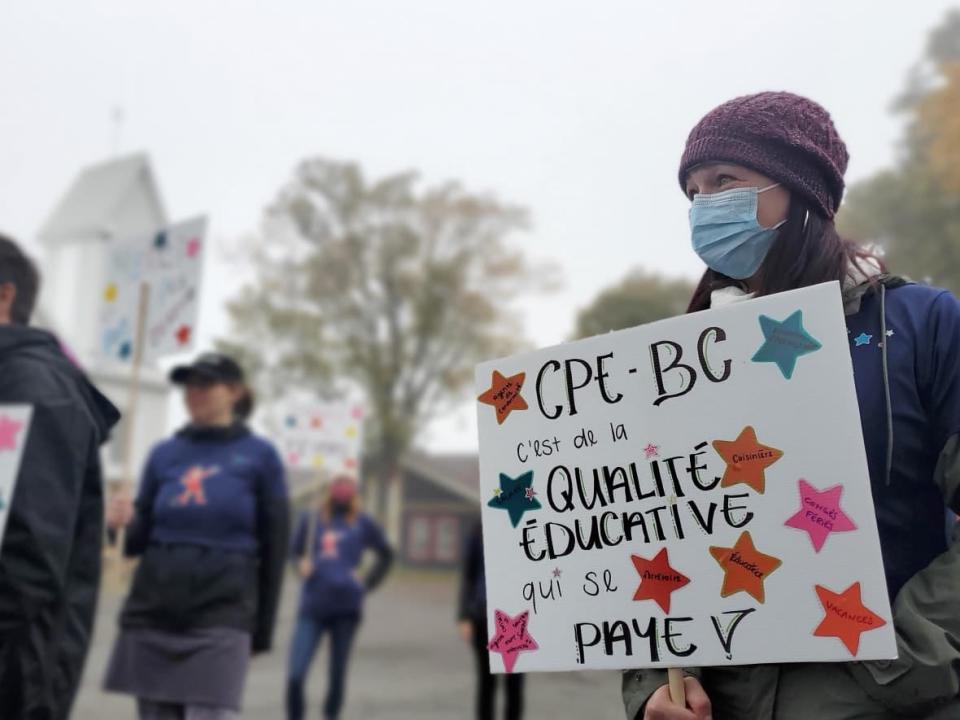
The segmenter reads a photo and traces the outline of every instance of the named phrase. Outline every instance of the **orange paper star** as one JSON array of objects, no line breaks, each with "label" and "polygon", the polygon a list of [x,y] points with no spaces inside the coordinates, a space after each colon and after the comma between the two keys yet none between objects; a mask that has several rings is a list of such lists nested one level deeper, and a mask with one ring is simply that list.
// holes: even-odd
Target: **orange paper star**
[{"label": "orange paper star", "polygon": [[711,554],[724,571],[724,579],[720,596],[725,597],[743,590],[763,604],[765,599],[764,580],[782,564],[780,559],[757,550],[748,531],[744,531],[740,536],[732,548],[713,546],[709,548]]},{"label": "orange paper star", "polygon": [[519,373],[507,378],[497,371],[493,371],[491,388],[479,396],[478,400],[483,403],[491,405],[496,409],[497,424],[502,424],[512,411],[528,409],[528,405],[520,393],[525,377],[525,373]]},{"label": "orange paper star", "polygon": [[688,585],[691,580],[670,566],[667,549],[663,548],[651,561],[636,555],[631,555],[632,561],[640,577],[640,584],[633,598],[636,601],[650,599],[654,600],[666,613],[670,612],[672,592]]},{"label": "orange paper star", "polygon": [[885,626],[887,622],[863,605],[861,597],[861,587],[859,582],[855,582],[842,593],[837,594],[819,585],[814,586],[825,612],[825,617],[814,631],[814,636],[839,638],[854,657],[858,653],[861,633]]},{"label": "orange paper star", "polygon": [[745,483],[761,494],[765,491],[765,470],[784,456],[782,451],[759,443],[754,428],[748,425],[734,441],[717,440],[712,443],[714,448],[728,465],[721,481],[721,487],[728,487],[740,483]]}]

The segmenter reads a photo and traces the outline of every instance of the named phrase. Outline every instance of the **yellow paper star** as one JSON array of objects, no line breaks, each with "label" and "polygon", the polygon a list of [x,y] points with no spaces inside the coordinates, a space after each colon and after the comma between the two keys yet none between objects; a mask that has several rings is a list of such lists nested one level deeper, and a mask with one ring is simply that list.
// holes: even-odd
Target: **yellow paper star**
[{"label": "yellow paper star", "polygon": [[110,283],[105,289],[104,294],[104,298],[106,302],[110,303],[115,301],[118,294],[118,290],[116,284]]}]

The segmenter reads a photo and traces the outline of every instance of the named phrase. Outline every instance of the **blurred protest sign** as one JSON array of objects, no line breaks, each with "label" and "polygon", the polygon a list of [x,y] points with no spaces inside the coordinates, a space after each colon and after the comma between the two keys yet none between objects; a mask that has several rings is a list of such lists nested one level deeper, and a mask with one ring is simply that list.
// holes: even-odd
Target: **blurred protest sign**
[{"label": "blurred protest sign", "polygon": [[308,469],[316,471],[318,475],[331,477],[338,474],[346,474],[358,478],[362,447],[364,410],[360,404],[347,402],[294,404],[282,410],[276,439],[285,463],[289,469]]},{"label": "blurred protest sign", "polygon": [[[124,451],[120,495],[128,494],[134,483],[133,450],[140,389],[142,363],[152,363],[163,356],[191,351],[193,344],[198,316],[207,220],[201,217],[181,222],[159,230],[153,235],[114,241],[108,252],[105,271],[106,283],[103,290],[100,316],[99,353],[110,360],[129,363],[131,368],[130,386],[124,413]],[[122,528],[117,534],[117,548],[123,548],[125,532]]]},{"label": "blurred protest sign", "polygon": [[483,364],[477,368],[481,488],[492,667],[497,671],[554,671],[593,668],[667,667],[894,658],[896,645],[884,575],[839,286],[832,283],[698,313]]},{"label": "blurred protest sign", "polygon": [[28,405],[1,405],[0,410],[0,545],[3,539],[23,454],[27,440],[32,413],[32,407]]},{"label": "blurred protest sign", "polygon": [[190,351],[193,346],[198,314],[206,229],[206,218],[197,218],[172,225],[151,236],[115,241],[108,254],[105,285],[102,297],[99,352],[105,357],[122,362],[133,362],[137,349],[137,320],[142,298],[147,297],[142,342],[142,360],[149,363],[163,356]]}]

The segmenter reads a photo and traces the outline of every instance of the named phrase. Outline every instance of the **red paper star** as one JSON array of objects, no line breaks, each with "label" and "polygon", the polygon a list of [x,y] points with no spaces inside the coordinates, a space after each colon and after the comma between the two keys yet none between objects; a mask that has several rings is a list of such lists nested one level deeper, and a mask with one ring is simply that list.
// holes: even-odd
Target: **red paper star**
[{"label": "red paper star", "polygon": [[855,582],[842,593],[837,594],[819,585],[814,587],[825,612],[825,617],[814,631],[814,636],[825,637],[838,637],[854,657],[858,654],[861,633],[885,626],[887,622],[863,605],[861,597],[861,587],[859,582]]},{"label": "red paper star", "polygon": [[659,456],[659,446],[649,443],[644,449],[646,459],[650,459]]},{"label": "red paper star", "polygon": [[187,243],[186,248],[186,253],[189,258],[195,258],[199,252],[201,244],[199,239],[194,237],[190,239]]},{"label": "red paper star", "polygon": [[23,423],[12,419],[6,416],[0,416],[0,450],[16,450],[19,431],[23,428]]},{"label": "red paper star", "polygon": [[724,580],[721,591],[721,596],[726,597],[743,590],[763,604],[765,599],[764,580],[782,564],[780,559],[760,552],[756,549],[749,531],[744,531],[732,548],[713,546],[709,548],[711,554],[724,571]]},{"label": "red paper star", "polygon": [[531,487],[527,487],[525,491],[525,498],[528,499],[533,499],[537,494],[535,490]]},{"label": "red paper star", "polygon": [[187,345],[190,341],[192,331],[190,327],[186,325],[181,325],[177,331],[175,335],[177,340],[180,345]]},{"label": "red paper star", "polygon": [[520,393],[525,377],[525,373],[519,373],[507,378],[497,371],[493,371],[491,388],[479,396],[478,400],[483,403],[491,405],[496,409],[497,424],[502,424],[513,410],[527,410],[528,405]]},{"label": "red paper star", "polygon": [[753,427],[747,426],[734,441],[717,440],[712,443],[714,448],[728,465],[721,481],[721,487],[728,487],[740,483],[745,483],[761,494],[765,491],[765,470],[784,456],[781,450],[760,444]]},{"label": "red paper star", "polygon": [[501,654],[504,666],[508,673],[512,672],[518,655],[522,652],[537,650],[539,646],[527,630],[529,611],[524,611],[515,617],[512,617],[500,610],[495,610],[495,623],[496,633],[489,642],[488,649],[493,652]]},{"label": "red paper star", "polygon": [[321,428],[323,424],[322,418],[318,416],[314,416],[311,420],[311,427],[315,429]]},{"label": "red paper star", "polygon": [[673,592],[689,584],[690,580],[670,566],[667,549],[663,548],[651,561],[636,555],[630,555],[633,563],[641,579],[640,584],[633,598],[636,601],[648,599],[654,600],[666,614],[670,612],[671,597]]}]

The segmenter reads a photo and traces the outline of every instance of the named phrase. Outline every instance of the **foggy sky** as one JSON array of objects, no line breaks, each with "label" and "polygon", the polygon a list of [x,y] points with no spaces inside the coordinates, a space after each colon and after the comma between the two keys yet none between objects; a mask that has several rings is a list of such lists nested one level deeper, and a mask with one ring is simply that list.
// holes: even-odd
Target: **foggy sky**
[{"label": "foggy sky", "polygon": [[[703,113],[731,96],[766,89],[784,89],[808,95],[829,108],[852,154],[848,180],[864,177],[893,160],[901,125],[888,109],[911,64],[921,56],[927,33],[954,3],[826,2],[486,2],[252,2],[11,2],[0,2],[0,228],[28,242],[80,167],[120,152],[149,151],[172,219],[208,212],[214,239],[223,246],[256,229],[261,212],[303,157],[316,155],[360,161],[372,176],[416,167],[430,183],[453,178],[530,209],[535,227],[520,239],[532,257],[555,259],[564,269],[564,291],[523,305],[528,335],[537,346],[563,341],[572,331],[575,310],[634,265],[693,278],[702,266],[689,248],[685,200],[677,187],[676,167],[687,132]],[[236,271],[213,257],[208,264],[202,333],[205,343],[228,330],[221,306]],[[475,446],[472,408],[433,428],[428,444],[439,451]],[[118,137],[112,115],[116,106],[125,114]]]}]

